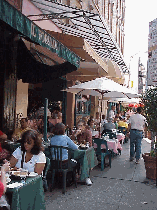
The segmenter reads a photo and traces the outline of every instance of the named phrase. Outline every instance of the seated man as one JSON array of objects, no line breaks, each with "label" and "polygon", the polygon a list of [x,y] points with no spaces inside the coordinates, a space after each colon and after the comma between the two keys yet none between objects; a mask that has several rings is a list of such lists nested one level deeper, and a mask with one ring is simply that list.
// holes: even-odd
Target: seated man
[{"label": "seated man", "polygon": [[108,119],[108,123],[105,123],[104,126],[104,130],[111,130],[116,128],[115,123],[114,125],[113,120],[114,119],[110,118]]},{"label": "seated man", "polygon": [[119,119],[120,119],[118,123],[118,127],[123,127],[128,128],[128,125],[125,118],[119,117]]},{"label": "seated man", "polygon": [[20,125],[21,123],[21,127],[20,128],[16,128],[12,136],[13,139],[20,140],[22,135],[25,131],[32,129],[28,127],[28,119],[26,118],[21,118]]},{"label": "seated man", "polygon": [[5,148],[5,142],[3,141],[7,140],[7,135],[0,130],[0,163],[3,163],[3,160],[11,158],[10,157],[10,153],[8,149],[9,148]]},{"label": "seated man", "polygon": [[107,132],[112,132],[112,129],[116,129],[116,125],[112,122],[115,121],[111,118],[109,118],[108,121],[109,122],[104,124],[104,129],[101,134],[102,135]]},{"label": "seated man", "polygon": [[77,130],[73,132],[71,139],[73,140],[77,140],[79,144],[84,143],[84,144],[89,143],[89,146],[92,146],[92,134],[91,130],[87,129],[87,127],[85,126],[83,121],[81,120],[80,120],[77,125]]}]

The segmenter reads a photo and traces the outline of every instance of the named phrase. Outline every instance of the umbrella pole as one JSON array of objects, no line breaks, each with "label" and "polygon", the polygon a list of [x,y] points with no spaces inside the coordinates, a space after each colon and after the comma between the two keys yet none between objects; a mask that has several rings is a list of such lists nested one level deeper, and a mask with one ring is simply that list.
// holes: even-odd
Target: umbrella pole
[{"label": "umbrella pole", "polygon": [[47,116],[48,104],[48,100],[49,99],[45,98],[44,105],[44,141],[47,141]]},{"label": "umbrella pole", "polygon": [[101,123],[102,111],[102,104],[103,96],[103,92],[100,94],[102,94],[101,101],[101,106],[100,119],[99,128],[100,126],[99,132],[99,136],[101,139]]}]

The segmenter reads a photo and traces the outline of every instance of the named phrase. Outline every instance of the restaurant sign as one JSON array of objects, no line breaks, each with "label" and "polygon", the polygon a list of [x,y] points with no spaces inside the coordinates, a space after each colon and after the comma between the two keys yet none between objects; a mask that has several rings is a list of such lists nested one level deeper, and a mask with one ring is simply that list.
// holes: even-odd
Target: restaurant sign
[{"label": "restaurant sign", "polygon": [[29,38],[34,42],[39,44],[42,46],[47,48],[58,55],[60,57],[74,65],[78,68],[80,64],[80,57],[70,50],[65,46],[38,26],[16,9],[14,7],[4,0],[0,0],[0,19],[12,27],[20,32],[20,33]]}]

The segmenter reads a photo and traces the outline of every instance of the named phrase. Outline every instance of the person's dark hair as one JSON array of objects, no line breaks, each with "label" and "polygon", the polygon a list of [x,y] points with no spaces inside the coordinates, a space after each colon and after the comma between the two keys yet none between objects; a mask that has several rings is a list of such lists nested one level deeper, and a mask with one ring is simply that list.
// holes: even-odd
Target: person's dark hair
[{"label": "person's dark hair", "polygon": [[140,113],[142,112],[142,107],[137,107],[137,112]]},{"label": "person's dark hair", "polygon": [[122,120],[122,118],[123,117],[119,116],[119,119]]},{"label": "person's dark hair", "polygon": [[27,122],[28,122],[28,118],[23,118],[22,117],[20,121],[23,119]]},{"label": "person's dark hair", "polygon": [[102,119],[105,119],[105,115],[102,115]]},{"label": "person's dark hair", "polygon": [[21,143],[21,149],[24,153],[25,151],[24,143],[26,140],[33,139],[34,141],[34,145],[32,149],[31,150],[31,154],[36,155],[37,155],[41,152],[39,151],[43,151],[44,149],[42,145],[42,141],[40,137],[39,139],[39,135],[37,131],[33,130],[28,130],[24,132],[22,136]]},{"label": "person's dark hair", "polygon": [[93,115],[92,117],[91,115],[90,117],[89,121],[90,120],[94,119]]},{"label": "person's dark hair", "polygon": [[62,123],[58,123],[54,126],[53,131],[54,135],[64,135],[65,133],[65,125]]},{"label": "person's dark hair", "polygon": [[87,123],[89,127],[90,125],[90,123],[95,121],[93,119],[89,119]]}]

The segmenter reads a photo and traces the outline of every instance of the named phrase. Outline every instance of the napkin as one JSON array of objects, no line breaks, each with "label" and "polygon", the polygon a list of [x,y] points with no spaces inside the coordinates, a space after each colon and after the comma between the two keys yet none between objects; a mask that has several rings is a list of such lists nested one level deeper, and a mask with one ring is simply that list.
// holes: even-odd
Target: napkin
[{"label": "napkin", "polygon": [[7,187],[10,188],[20,187],[23,186],[23,183],[16,182],[14,183],[8,184]]}]

